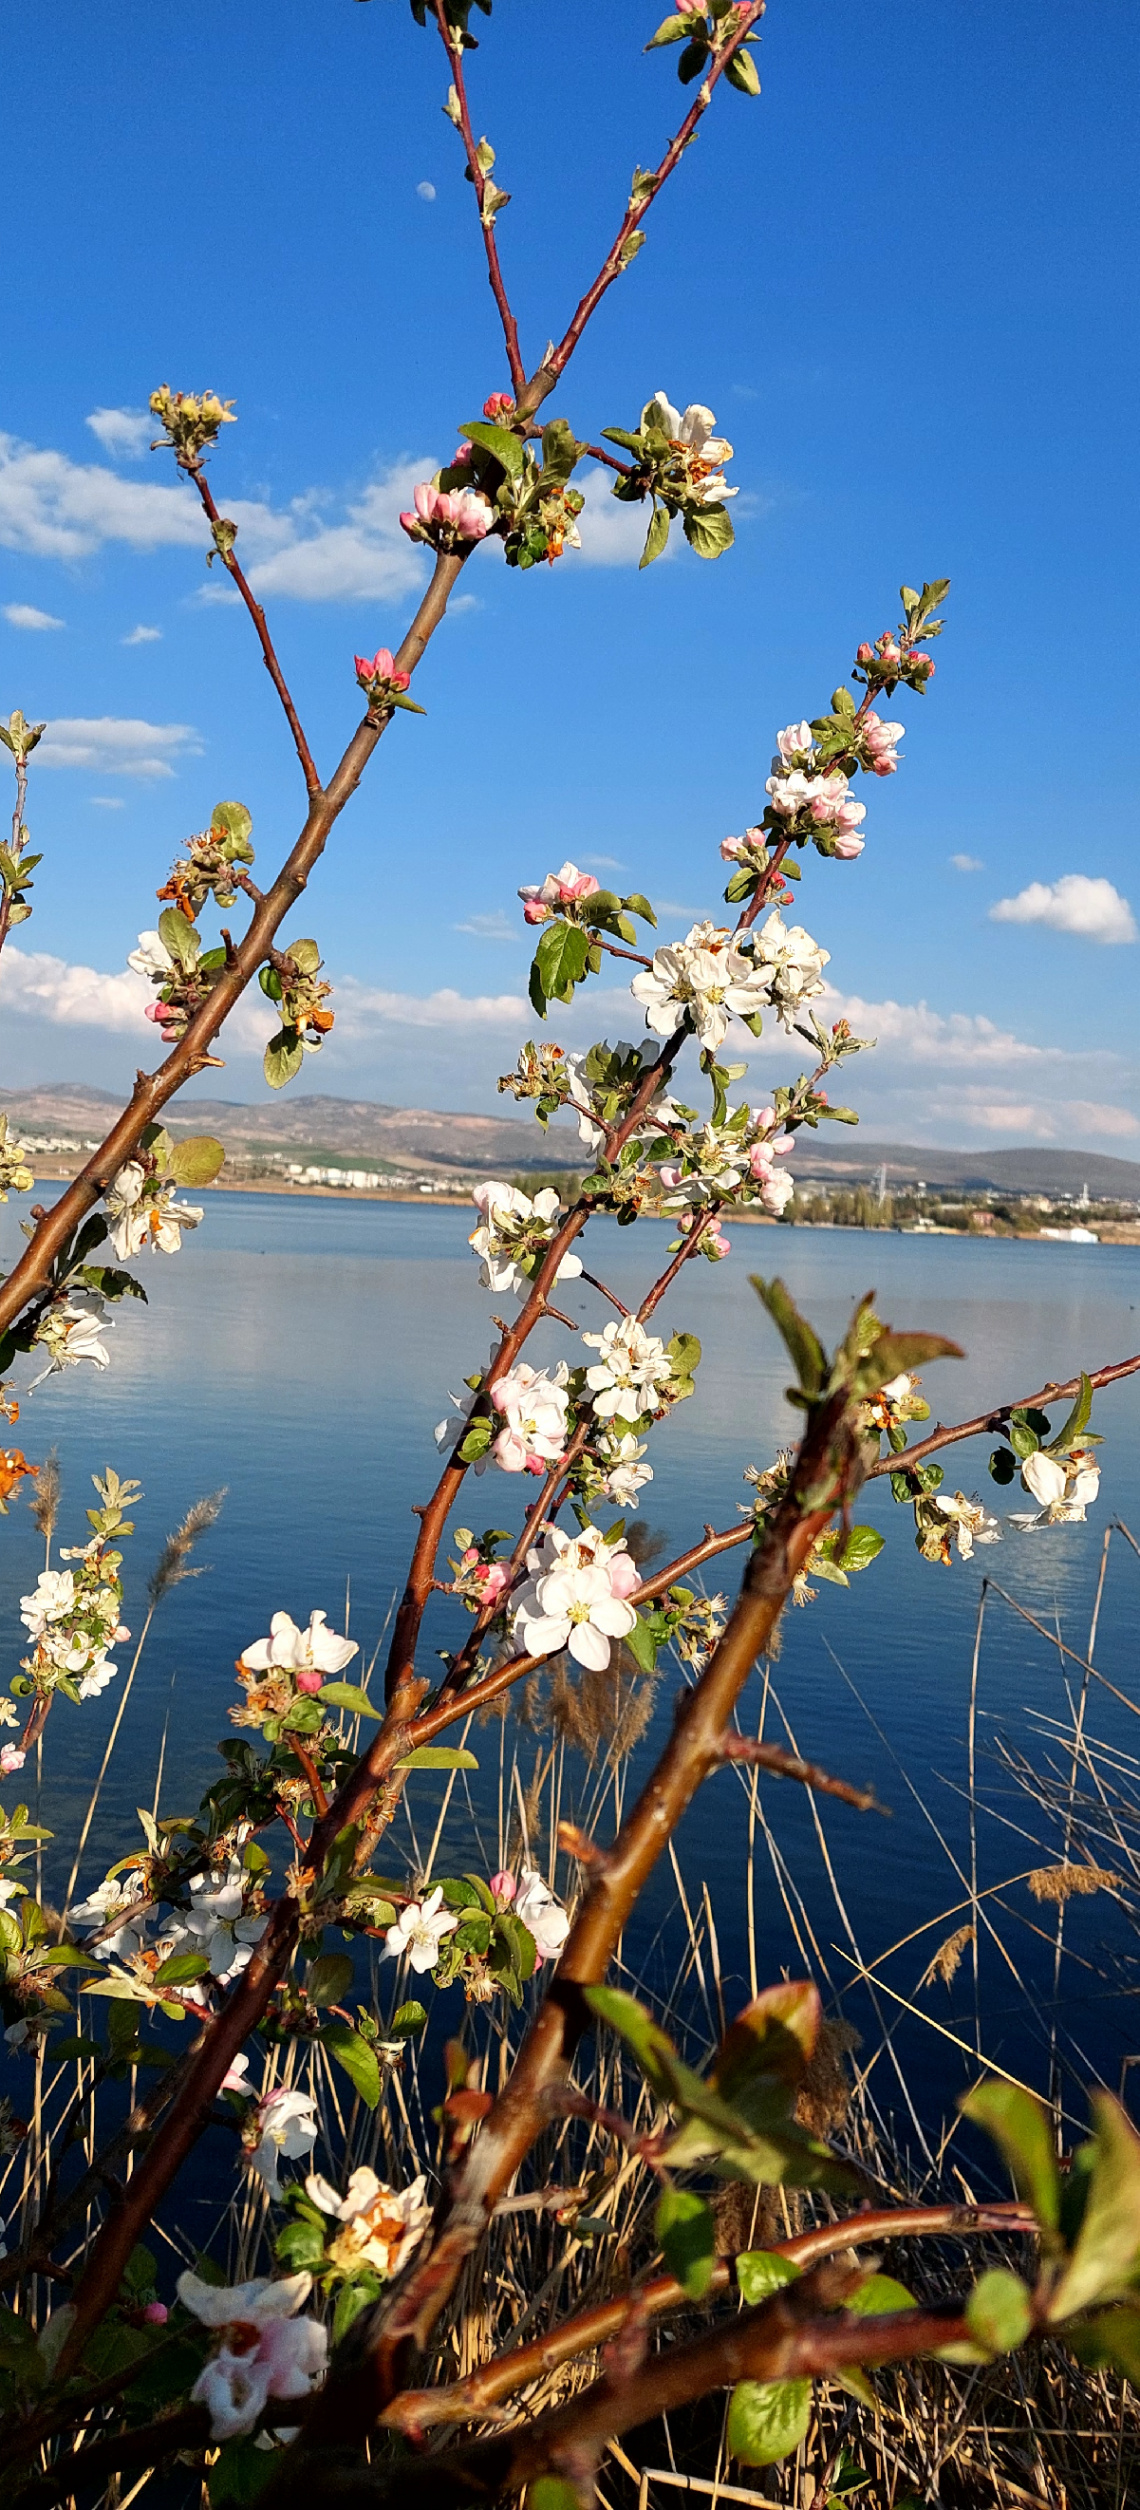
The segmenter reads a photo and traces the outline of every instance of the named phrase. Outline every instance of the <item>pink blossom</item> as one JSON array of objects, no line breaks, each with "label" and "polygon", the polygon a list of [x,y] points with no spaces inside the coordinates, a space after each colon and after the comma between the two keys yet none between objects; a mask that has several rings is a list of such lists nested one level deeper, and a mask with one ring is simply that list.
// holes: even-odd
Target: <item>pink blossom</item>
[{"label": "pink blossom", "polygon": [[936,666],[931,656],[918,650],[911,652],[908,658],[909,667],[922,682],[934,677]]},{"label": "pink blossom", "polygon": [[516,403],[508,393],[498,392],[490,395],[483,405],[483,416],[493,422],[509,415],[514,415]]},{"label": "pink blossom", "polygon": [[864,640],[857,648],[856,660],[860,663],[865,665],[874,659],[874,650],[870,643]]},{"label": "pink blossom", "polygon": [[462,468],[470,466],[473,452],[473,447],[470,441],[465,439],[460,441],[449,467],[454,468],[458,467]]},{"label": "pink blossom", "polygon": [[169,2311],[167,2305],[159,2301],[154,2301],[144,2305],[141,2315],[144,2323],[155,2325],[165,2325],[169,2316]]},{"label": "pink blossom", "polygon": [[481,1593],[482,1604],[486,1606],[497,1602],[509,1584],[509,1573],[505,1564],[497,1562],[481,1562],[471,1570],[471,1574]]},{"label": "pink blossom", "polygon": [[489,1878],[489,1888],[496,1901],[502,1905],[507,1906],[514,1900],[517,1889],[516,1879],[509,1870],[501,1869]]},{"label": "pink blossom", "polygon": [[410,673],[396,669],[393,656],[389,649],[381,648],[371,660],[358,656],[354,657],[357,679],[361,686],[370,691],[375,682],[381,681],[402,692],[410,686]]},{"label": "pink blossom", "polygon": [[436,542],[443,536],[473,542],[487,535],[494,519],[493,510],[486,499],[470,490],[444,492],[426,482],[414,489],[414,512],[400,513],[400,524],[410,536]]},{"label": "pink blossom", "polygon": [[529,924],[541,924],[558,907],[575,904],[599,892],[600,883],[593,875],[580,872],[572,862],[566,861],[558,872],[548,874],[541,885],[533,884],[522,887],[517,893],[523,902],[525,921]]},{"label": "pink blossom", "polygon": [[836,857],[840,859],[856,859],[864,849],[865,841],[864,836],[853,828],[841,823],[837,825],[834,839],[833,850]]},{"label": "pink blossom", "polygon": [[868,712],[863,722],[863,742],[875,774],[881,776],[895,772],[898,765],[897,745],[903,736],[905,728],[902,723],[884,722],[873,712]]},{"label": "pink blossom", "polygon": [[23,1767],[26,1757],[25,1752],[12,1744],[5,1744],[0,1749],[0,1775],[5,1777],[13,1775]]},{"label": "pink blossom", "polygon": [[722,859],[728,861],[734,861],[742,851],[746,842],[745,837],[727,837],[721,842],[719,850]]},{"label": "pink blossom", "polygon": [[322,1688],[325,1678],[325,1674],[314,1667],[302,1667],[297,1669],[294,1676],[297,1689],[305,1695],[315,1696]]}]

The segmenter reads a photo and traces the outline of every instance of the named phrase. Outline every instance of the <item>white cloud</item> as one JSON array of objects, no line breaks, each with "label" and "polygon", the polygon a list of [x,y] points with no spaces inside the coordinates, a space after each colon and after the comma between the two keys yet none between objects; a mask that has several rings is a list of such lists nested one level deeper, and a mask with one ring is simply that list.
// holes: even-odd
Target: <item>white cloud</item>
[{"label": "white cloud", "polygon": [[99,795],[89,797],[91,806],[96,807],[115,810],[124,808],[125,804],[122,796],[108,796]]},{"label": "white cloud", "polygon": [[1131,1110],[1117,1106],[1084,1100],[1066,1102],[1064,1113],[1069,1123],[1080,1131],[1115,1138],[1135,1137],[1140,1134],[1140,1119]]},{"label": "white cloud", "polygon": [[[157,1031],[144,1017],[146,1006],[155,997],[149,981],[130,970],[112,975],[44,953],[24,951],[9,941],[4,954],[3,1014],[25,1021],[36,1019],[61,1027],[89,1027],[133,1036],[141,1050],[156,1043]],[[225,1024],[222,1037],[234,1048],[260,1049],[276,1023],[267,1006],[257,998],[245,997]]]},{"label": "white cloud", "polygon": [[623,862],[618,859],[602,853],[583,853],[580,858],[581,863],[596,868],[601,868],[618,871],[626,868]]},{"label": "white cloud", "polygon": [[1037,923],[1107,945],[1135,942],[1140,936],[1130,905],[1107,878],[1068,872],[1053,883],[1033,882],[1015,896],[998,901],[989,909],[990,920],[1023,924]]},{"label": "white cloud", "polygon": [[119,641],[125,646],[130,647],[151,643],[162,640],[163,632],[160,627],[139,624]]},{"label": "white cloud", "polygon": [[121,541],[141,551],[164,545],[201,546],[204,528],[197,500],[187,488],[120,479],[116,473],[98,464],[77,464],[62,454],[25,445],[10,435],[0,434],[0,545],[69,563],[91,554],[107,541]]},{"label": "white cloud", "polygon": [[[381,475],[348,510],[345,522],[331,523],[301,513],[277,552],[257,561],[249,568],[249,579],[258,596],[275,595],[310,601],[362,599],[385,600],[420,589],[425,579],[425,553],[399,528],[399,512],[410,507],[415,484],[430,476],[436,465],[428,458],[417,462],[406,459]],[[227,509],[237,517],[240,510],[232,505]],[[255,545],[256,531],[250,535],[250,547]]]},{"label": "white cloud", "polygon": [[949,858],[952,866],[961,873],[966,874],[977,872],[984,868],[984,864],[982,860],[967,853],[955,853]]},{"label": "white cloud", "polygon": [[[623,503],[612,496],[613,475],[597,464],[575,477],[574,485],[586,496],[586,506],[578,521],[582,539],[581,559],[585,564],[638,567],[643,549],[651,513],[649,503]],[[677,534],[673,533],[663,558],[673,555]]]},{"label": "white cloud", "polygon": [[176,763],[187,757],[200,755],[202,744],[191,726],[179,724],[155,725],[144,720],[104,717],[92,719],[55,719],[49,722],[37,753],[37,765],[50,768],[76,768],[127,775],[138,778],[165,778],[174,775]]},{"label": "white cloud", "polygon": [[155,432],[155,422],[149,413],[141,413],[121,408],[98,408],[87,417],[86,423],[110,458],[138,458],[146,449]]},{"label": "white cloud", "polygon": [[425,202],[432,202],[437,198],[436,187],[429,181],[423,181],[416,186],[417,196]]},{"label": "white cloud", "polygon": [[451,988],[442,988],[425,997],[367,987],[349,976],[337,988],[341,1006],[338,1027],[344,1037],[365,1034],[377,1023],[394,1023],[404,1027],[452,1030],[509,1030],[533,1016],[526,999],[520,994],[468,997]]},{"label": "white cloud", "polygon": [[454,930],[485,940],[502,941],[518,941],[522,936],[519,927],[501,909],[486,913],[475,913],[468,920],[456,924]]},{"label": "white cloud", "polygon": [[39,631],[62,629],[65,624],[63,620],[30,604],[15,602],[4,606],[3,615],[10,625],[18,630]]}]

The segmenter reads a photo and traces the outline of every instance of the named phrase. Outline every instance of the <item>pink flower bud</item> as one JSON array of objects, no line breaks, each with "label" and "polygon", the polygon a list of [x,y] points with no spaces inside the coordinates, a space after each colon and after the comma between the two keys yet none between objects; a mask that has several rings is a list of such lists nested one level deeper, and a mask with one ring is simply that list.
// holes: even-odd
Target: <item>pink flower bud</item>
[{"label": "pink flower bud", "polygon": [[398,518],[401,526],[409,536],[420,537],[419,519],[416,513],[411,511],[402,511]]},{"label": "pink flower bud", "polygon": [[321,1690],[325,1676],[315,1668],[301,1668],[295,1674],[296,1688],[305,1695],[314,1696]]},{"label": "pink flower bud", "polygon": [[13,1775],[23,1767],[26,1757],[26,1753],[13,1744],[6,1744],[0,1748],[0,1775],[5,1777]]},{"label": "pink flower bud", "polygon": [[483,405],[483,416],[489,420],[496,421],[508,415],[513,415],[516,403],[508,393],[498,392],[490,395]]},{"label": "pink flower bud", "polygon": [[428,483],[417,485],[414,490],[414,505],[416,514],[421,521],[427,523],[435,519],[439,501],[438,492]]},{"label": "pink flower bud", "polygon": [[548,919],[549,909],[535,897],[526,901],[524,905],[524,921],[529,925],[540,925]]},{"label": "pink flower bud", "polygon": [[744,837],[737,836],[727,838],[721,842],[719,850],[722,860],[733,861],[739,856],[743,849],[745,842]]},{"label": "pink flower bud", "polygon": [[508,1571],[504,1563],[491,1562],[482,1564],[475,1574],[482,1593],[482,1601],[485,1606],[497,1602],[509,1583]]},{"label": "pink flower bud", "polygon": [[456,468],[470,467],[473,451],[473,447],[470,441],[462,440],[456,450],[449,467]]},{"label": "pink flower bud", "polygon": [[496,1900],[505,1905],[509,1905],[516,1895],[517,1885],[515,1877],[509,1870],[501,1869],[489,1878],[489,1889]]},{"label": "pink flower bud", "polygon": [[857,661],[864,665],[874,659],[873,649],[869,642],[863,641],[857,648]]},{"label": "pink flower bud", "polygon": [[145,2305],[141,2313],[144,2323],[155,2325],[166,2325],[169,2315],[168,2306],[159,2301],[154,2301]]},{"label": "pink flower bud", "polygon": [[864,849],[865,840],[862,834],[854,829],[839,826],[834,834],[833,851],[835,856],[840,859],[856,859]]}]

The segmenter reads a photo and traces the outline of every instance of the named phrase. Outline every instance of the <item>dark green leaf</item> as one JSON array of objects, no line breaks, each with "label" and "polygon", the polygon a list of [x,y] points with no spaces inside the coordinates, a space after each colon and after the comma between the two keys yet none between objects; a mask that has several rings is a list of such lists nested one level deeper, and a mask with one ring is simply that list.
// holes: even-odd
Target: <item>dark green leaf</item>
[{"label": "dark green leaf", "polygon": [[1036,2219],[1044,2230],[1056,2230],[1060,2212],[1060,2181],[1050,2115],[1040,2100],[1020,2086],[995,2079],[981,2083],[958,2103],[964,2115],[983,2128],[996,2142],[1009,2169],[1018,2195],[1032,2206]]},{"label": "dark green leaf", "polygon": [[655,561],[664,551],[669,539],[671,519],[668,508],[655,502],[639,566],[640,571]]},{"label": "dark green leaf", "polygon": [[733,545],[735,535],[730,517],[724,505],[714,504],[687,509],[683,516],[684,536],[697,555],[704,559],[715,559]]},{"label": "dark green leaf", "polygon": [[1100,2301],[1119,2297],[1140,2266],[1140,2140],[1120,2104],[1108,2093],[1100,2090],[1089,2097],[1094,2119],[1088,2196],[1071,2259],[1053,2296],[1050,2312],[1052,2320],[1061,2320]]},{"label": "dark green leaf", "polygon": [[333,1953],[320,1956],[309,1966],[304,1983],[307,1996],[317,2007],[330,2007],[343,2003],[352,1985],[354,1965],[350,1956],[342,1953]]},{"label": "dark green leaf", "polygon": [[348,2075],[355,2088],[370,2109],[375,2109],[379,2101],[380,2089],[379,2065],[374,2049],[351,2027],[341,2022],[323,2025],[319,2034],[324,2045]]},{"label": "dark green leaf", "polygon": [[521,438],[509,430],[493,423],[482,420],[464,424],[462,434],[473,443],[493,455],[512,479],[517,479],[521,475],[524,463],[524,445]]},{"label": "dark green leaf", "polygon": [[732,2392],[728,2413],[727,2444],[730,2453],[745,2465],[764,2466],[775,2464],[792,2454],[806,2434],[810,2415],[812,2382],[804,2378],[765,2383],[743,2381]]},{"label": "dark green leaf", "polygon": [[826,1371],[825,1354],[813,1330],[796,1308],[783,1282],[777,1278],[767,1284],[760,1276],[749,1276],[751,1283],[780,1331],[796,1369],[801,1390],[813,1400],[821,1391]]},{"label": "dark green leaf", "polygon": [[545,929],[537,947],[535,963],[538,969],[541,986],[548,1000],[571,1001],[575,984],[581,981],[587,972],[590,944],[582,927],[557,919]]},{"label": "dark green leaf", "polygon": [[710,2287],[716,2260],[716,2228],[711,2205],[693,2192],[669,2186],[663,2190],[656,2209],[655,2230],[667,2267],[690,2299],[701,2300]]}]

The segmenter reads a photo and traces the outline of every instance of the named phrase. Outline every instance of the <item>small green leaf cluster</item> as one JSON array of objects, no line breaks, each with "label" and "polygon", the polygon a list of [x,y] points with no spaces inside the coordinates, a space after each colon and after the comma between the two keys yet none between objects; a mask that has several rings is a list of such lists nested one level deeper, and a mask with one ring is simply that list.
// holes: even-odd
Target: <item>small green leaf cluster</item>
[{"label": "small green leaf cluster", "polygon": [[334,1014],[324,1006],[333,988],[318,977],[322,962],[317,942],[308,937],[290,941],[259,973],[259,983],[266,996],[280,1007],[282,1025],[265,1047],[263,1065],[266,1079],[272,1088],[282,1088],[300,1069],[305,1053],[319,1050],[334,1023]]},{"label": "small green leaf cluster", "polygon": [[602,952],[596,937],[610,935],[627,944],[635,943],[637,936],[632,914],[655,926],[656,916],[648,901],[639,892],[623,897],[603,888],[581,899],[560,904],[557,916],[545,925],[532,964],[528,988],[531,1002],[540,1018],[545,1018],[551,1001],[570,1003],[576,986],[601,970]]},{"label": "small green leaf cluster", "polygon": [[461,1983],[469,2001],[485,2004],[499,1988],[513,2007],[521,2006],[524,1988],[536,1970],[536,1945],[531,1931],[512,1909],[499,1906],[485,1881],[472,1873],[459,1878],[441,1880],[444,1904],[458,1917],[458,1927],[441,1941],[439,1960],[432,1974],[439,1988]]},{"label": "small green leaf cluster", "polygon": [[212,895],[218,907],[227,910],[236,904],[235,866],[244,869],[256,860],[251,838],[252,816],[242,803],[221,802],[214,808],[208,829],[189,838],[185,854],[176,858],[166,885],[157,892],[158,901],[170,901],[192,924],[208,896]]},{"label": "small green leaf cluster", "polygon": [[[668,543],[672,519],[680,515],[685,538],[698,556],[714,560],[733,545],[735,535],[724,499],[708,496],[709,487],[721,481],[717,459],[703,459],[697,448],[668,433],[669,418],[663,404],[655,399],[644,407],[638,429],[603,428],[602,436],[631,455],[631,468],[616,479],[610,493],[621,502],[651,501],[652,514],[640,563],[642,570],[662,555]],[[722,460],[732,451],[715,440]]]},{"label": "small green leaf cluster", "polygon": [[[483,418],[464,424],[463,433],[471,452],[439,474],[434,484],[444,490],[469,489],[473,482],[494,507],[508,565],[524,571],[543,560],[552,565],[567,545],[579,546],[578,519],[585,500],[569,483],[585,450],[565,419],[553,419],[543,426],[540,463],[530,443],[512,428]],[[486,208],[494,186],[486,186],[483,219],[490,224]],[[502,206],[509,195],[495,193],[494,208]]]},{"label": "small green leaf cluster", "polygon": [[851,2185],[851,2170],[794,2120],[798,2087],[819,2035],[819,1994],[810,1982],[787,1982],[766,1990],[749,2004],[728,2029],[705,2079],[688,2066],[647,2008],[623,1990],[590,1986],[583,1992],[594,2014],[622,2036],[658,2098],[673,2111],[680,2123],[658,2143],[659,2166],[670,2171],[699,2168],[720,2177],[745,2179],[752,2183],[843,2190]]},{"label": "small green leaf cluster", "polygon": [[895,632],[889,631],[872,643],[865,641],[858,646],[854,676],[865,684],[869,695],[890,695],[900,683],[924,695],[935,670],[933,659],[919,648],[919,639],[934,639],[943,632],[944,622],[934,615],[949,589],[949,578],[923,584],[921,594],[905,584],[899,590],[905,616]]},{"label": "small green leaf cluster", "polygon": [[[709,6],[675,12],[663,20],[644,50],[677,44],[684,45],[677,67],[680,82],[687,85],[706,77],[711,67],[715,67],[718,54],[735,35],[737,11],[733,0],[709,0]],[[759,97],[761,88],[756,66],[747,47],[758,44],[759,36],[749,31],[727,63],[725,76],[738,91],[751,97]]]},{"label": "small green leaf cluster", "polygon": [[1079,1393],[1060,1429],[1054,1435],[1047,1413],[1036,1407],[1015,1407],[999,1425],[999,1435],[1009,1442],[992,1450],[987,1467],[994,1481],[1003,1486],[1011,1484],[1028,1458],[1039,1451],[1059,1460],[1069,1457],[1078,1445],[1085,1450],[1103,1442],[1088,1429],[1093,1403],[1093,1386],[1088,1373],[1081,1373]]}]

